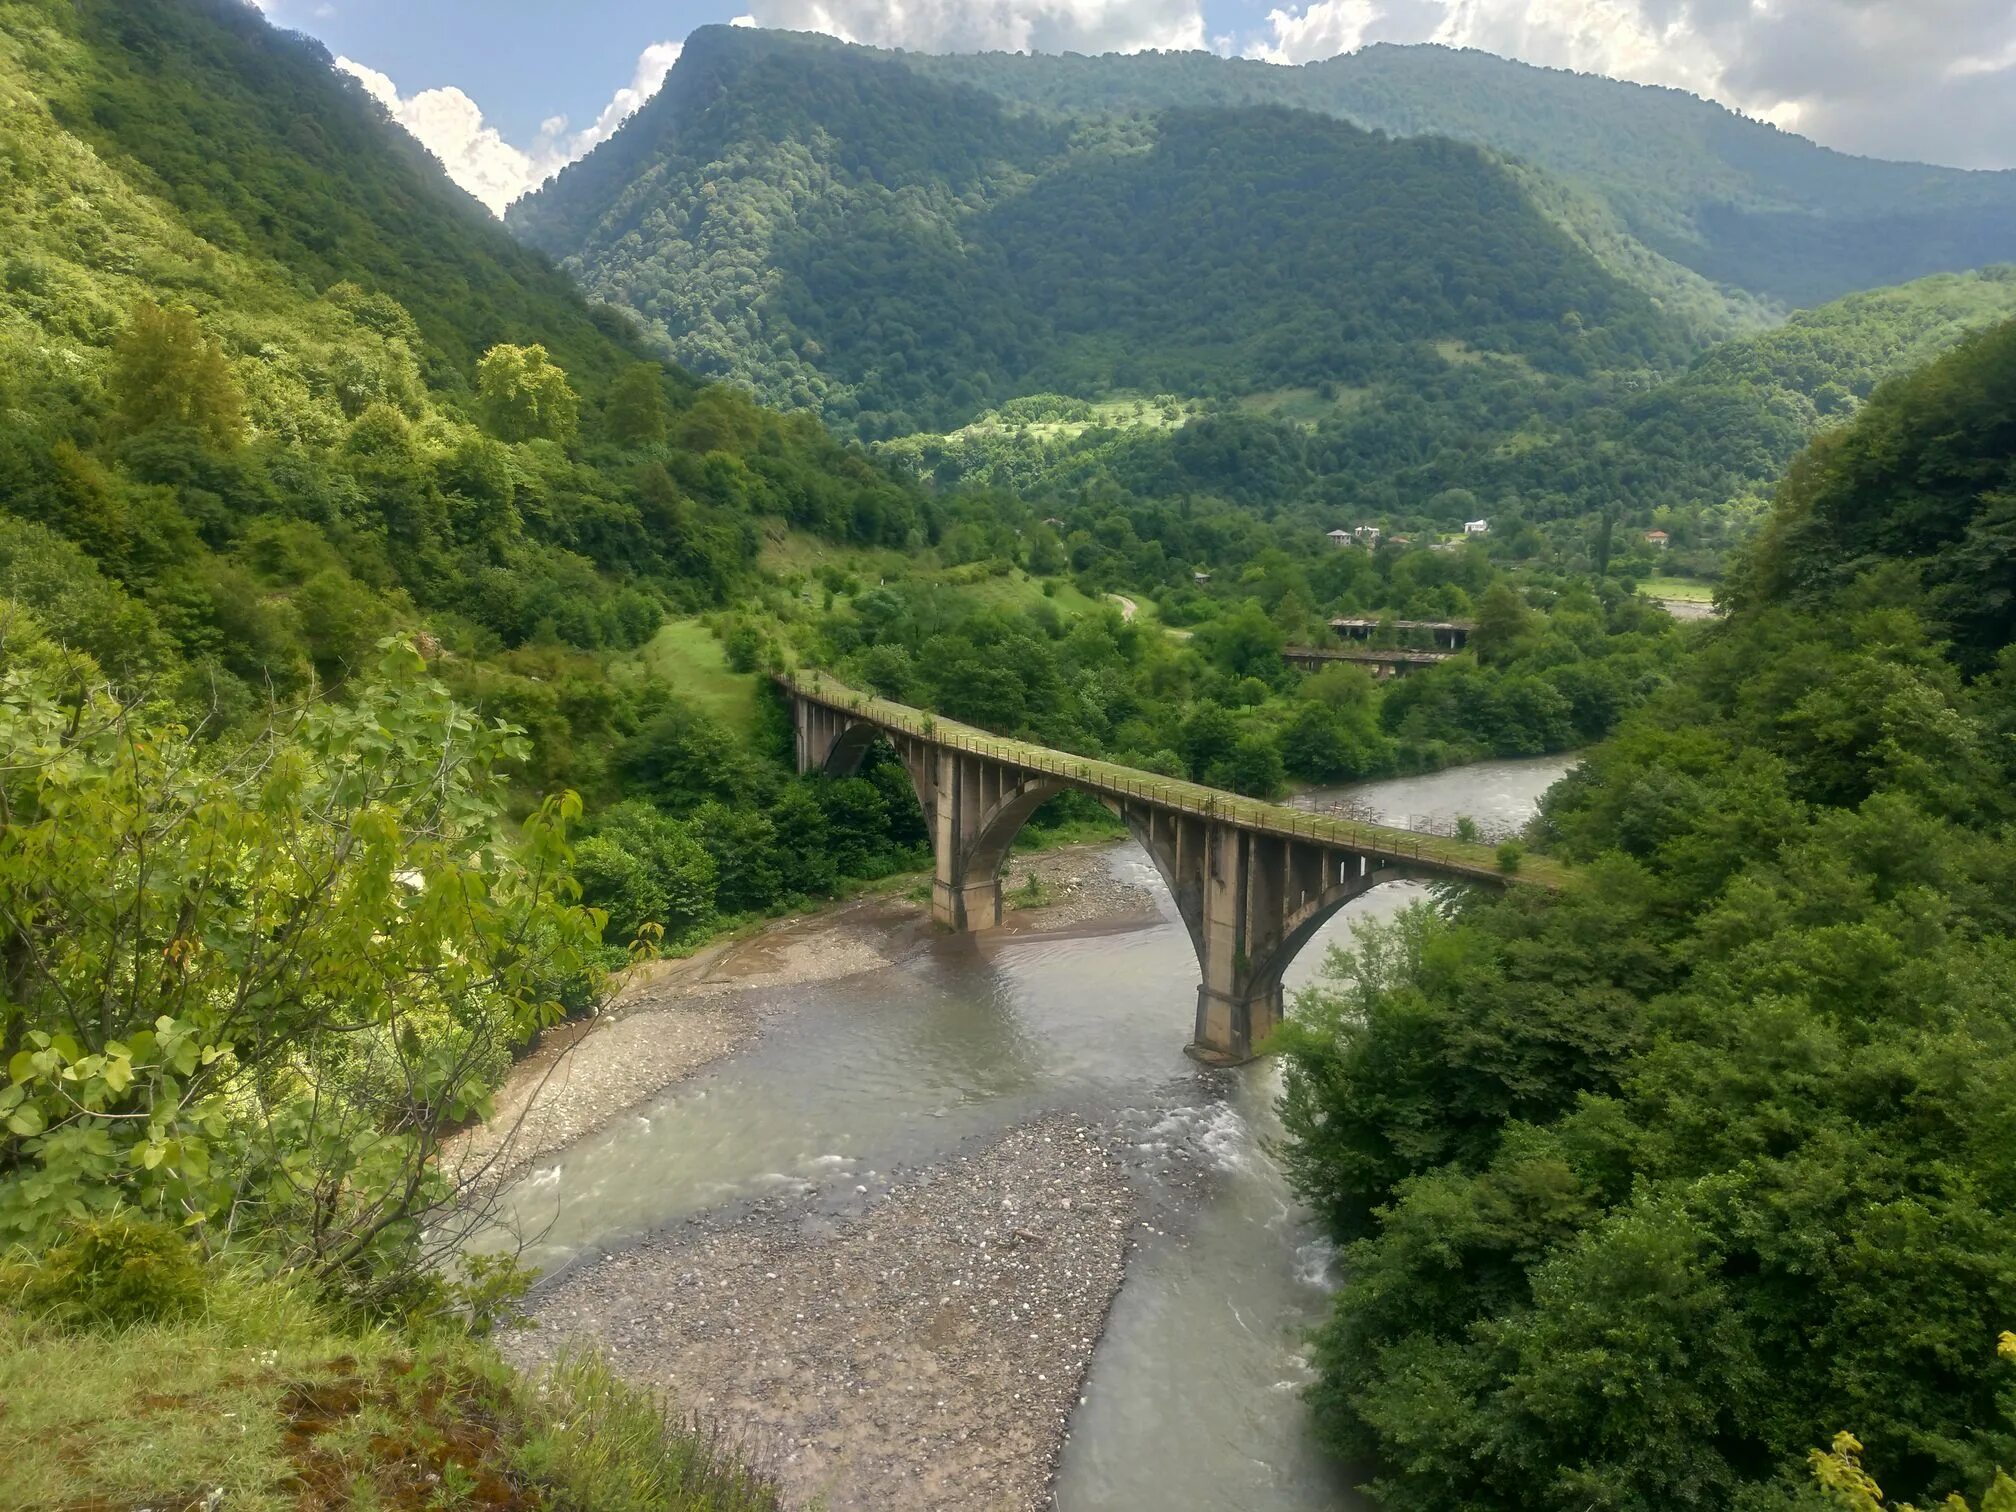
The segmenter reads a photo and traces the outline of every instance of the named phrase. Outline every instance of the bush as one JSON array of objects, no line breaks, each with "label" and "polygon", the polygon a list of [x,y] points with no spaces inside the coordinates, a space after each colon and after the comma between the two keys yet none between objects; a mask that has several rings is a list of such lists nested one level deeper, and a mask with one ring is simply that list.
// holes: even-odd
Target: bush
[{"label": "bush", "polygon": [[117,1213],[111,1217],[75,1222],[65,1227],[62,1238],[27,1269],[18,1294],[20,1306],[68,1325],[118,1328],[183,1318],[199,1310],[205,1297],[206,1280],[190,1246],[166,1224]]},{"label": "bush", "polygon": [[1523,857],[1523,847],[1516,841],[1507,840],[1497,848],[1496,859],[1499,870],[1508,875],[1518,873]]}]

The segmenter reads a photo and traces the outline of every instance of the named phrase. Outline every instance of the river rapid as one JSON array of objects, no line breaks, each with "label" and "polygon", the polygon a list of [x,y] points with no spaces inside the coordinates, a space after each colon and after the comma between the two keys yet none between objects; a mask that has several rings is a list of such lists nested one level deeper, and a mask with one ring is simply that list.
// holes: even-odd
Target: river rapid
[{"label": "river rapid", "polygon": [[[1297,1394],[1309,1379],[1304,1342],[1336,1282],[1331,1253],[1289,1194],[1266,1147],[1277,1131],[1278,1067],[1268,1061],[1230,1072],[1206,1070],[1182,1054],[1195,1008],[1197,966],[1189,939],[1144,852],[1122,843],[1087,859],[1155,896],[1160,918],[1126,931],[936,939],[876,971],[768,992],[760,1038],[532,1167],[504,1193],[504,1221],[527,1242],[526,1261],[563,1276],[679,1222],[791,1193],[841,1223],[864,1212],[894,1181],[1048,1114],[1072,1115],[1107,1133],[1138,1192],[1136,1240],[1057,1462],[1056,1505],[1065,1512],[1286,1512],[1361,1506],[1347,1473],[1320,1455]],[[1319,804],[1339,797],[1390,823],[1470,817],[1495,827],[1524,822],[1570,758],[1494,763],[1307,796]],[[1329,944],[1348,941],[1351,923],[1388,914],[1425,893],[1393,884],[1344,908],[1289,972],[1291,993],[1317,975]]]}]

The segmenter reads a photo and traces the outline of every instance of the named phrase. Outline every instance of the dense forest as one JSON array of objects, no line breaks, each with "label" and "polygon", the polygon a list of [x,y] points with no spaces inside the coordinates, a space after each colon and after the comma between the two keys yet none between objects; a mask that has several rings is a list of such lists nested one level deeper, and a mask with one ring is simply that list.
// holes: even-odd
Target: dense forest
[{"label": "dense forest", "polygon": [[1051,396],[1017,400],[950,434],[908,437],[882,448],[921,475],[1059,500],[1068,519],[1079,500],[1113,490],[1137,499],[1216,499],[1318,535],[1337,525],[1375,522],[1448,528],[1483,514],[1510,535],[1524,524],[1609,515],[1669,531],[1675,565],[1717,571],[1723,551],[1754,528],[1780,475],[1813,435],[1848,419],[1883,379],[1910,371],[1973,333],[2016,315],[2016,272],[1999,267],[1860,294],[1795,316],[1772,330],[1717,345],[1665,382],[1619,392],[1601,381],[1538,386],[1529,373],[1502,362],[1421,362],[1413,389],[1303,390],[1240,401],[1201,403],[1176,398],[1095,406]]},{"label": "dense forest", "polygon": [[1335,959],[1287,1038],[1287,1161],[1297,1184],[1345,1246],[1350,1279],[1319,1342],[1318,1420],[1338,1449],[1371,1465],[1381,1504],[1395,1508],[1854,1507],[1851,1449],[1819,1460],[1839,1495],[1812,1486],[1807,1459],[1846,1429],[1885,1488],[1920,1504],[1982,1492],[2016,1454],[1997,1336],[2013,1286],[2003,1213],[2013,1174],[2010,1126],[2011,633],[2007,512],[2016,326],[2006,326],[1877,394],[1860,417],[1800,458],[1741,574],[1737,613],[1545,803],[1542,838],[1588,874],[1565,898],[1415,908]]},{"label": "dense forest", "polygon": [[8,4],[0,57],[9,242],[0,301],[0,396],[10,420],[0,440],[1,553],[13,595],[115,673],[197,692],[229,718],[368,664],[382,634],[423,629],[446,651],[442,670],[470,696],[541,733],[538,779],[595,787],[599,748],[639,715],[641,693],[610,686],[596,658],[646,641],[666,610],[720,604],[752,571],[758,515],[782,517],[832,538],[900,544],[924,527],[928,501],[803,419],[786,420],[658,366],[614,312],[592,310],[559,274],[512,241],[310,44],[282,36],[240,5],[22,3]]},{"label": "dense forest", "polygon": [[[910,779],[887,752],[848,779],[798,775],[768,672],[802,665],[987,728],[1256,796],[1498,757],[1586,751],[1524,837],[1580,871],[1564,894],[1436,895],[1335,955],[1283,1034],[1285,1166],[1344,1260],[1308,1397],[1324,1439],[1392,1509],[1881,1512],[1879,1493],[2016,1506],[2008,1210],[2016,1194],[2016,911],[2016,271],[1964,271],[2007,231],[2006,178],[1854,162],[1678,96],[1417,48],[1291,71],[1199,58],[903,60],[807,39],[708,29],[634,123],[499,227],[318,47],[236,0],[0,0],[0,1196],[0,1503],[46,1507],[265,1503],[774,1512],[780,1497],[721,1438],[577,1354],[528,1379],[487,1338],[519,1318],[530,1274],[465,1249],[489,1189],[450,1156],[536,1035],[604,1004],[614,969],[925,867],[931,851]],[[1394,683],[1283,658],[1336,618],[1468,620],[1467,649]],[[1637,590],[1675,564],[1721,574],[1725,621],[1679,625]],[[1111,835],[1105,810],[1065,796],[1033,834]],[[1370,519],[1404,528],[1361,550],[1323,532]],[[1765,327],[1757,300],[1843,296]],[[596,306],[541,251],[575,255]]]},{"label": "dense forest", "polygon": [[637,310],[696,371],[743,379],[773,402],[810,406],[868,438],[950,427],[1001,400],[1044,389],[1094,397],[1118,389],[1212,393],[1367,380],[1441,339],[1514,356],[1549,374],[1674,367],[1692,350],[1682,324],[1603,266],[1532,203],[1518,178],[1477,150],[1438,139],[1397,142],[1316,114],[1259,108],[1054,123],[1016,115],[980,91],[928,81],[897,62],[732,28],[698,33],[662,93],[607,146],[511,210],[512,228],[582,273],[589,289]]},{"label": "dense forest", "polygon": [[[1382,48],[1292,71],[1206,57],[933,57],[881,53],[813,37],[711,27],[696,34],[662,93],[610,140],[511,209],[508,224],[643,322],[685,364],[867,440],[938,486],[999,487],[1067,509],[1091,490],[1156,501],[1214,500],[1308,526],[1447,527],[1481,515],[1519,526],[1569,518],[1664,529],[1682,548],[1676,564],[1713,575],[1794,453],[1889,378],[2016,311],[2016,283],[1993,267],[1850,294],[1777,325],[1770,299],[1802,301],[2010,255],[2004,178],[1845,159],[1682,95],[1429,49]],[[1762,266],[1764,251],[1729,252],[1708,233],[1751,214],[1802,226],[1776,254],[1819,268],[1818,237],[1841,265],[1799,291],[1695,272],[1684,255]],[[1872,239],[1893,254],[1849,266]],[[1856,207],[1891,206],[1855,231]]]},{"label": "dense forest", "polygon": [[1850,292],[2006,259],[2016,236],[2016,175],[1877,161],[1841,154],[1683,91],[1534,66],[1474,50],[1382,44],[1294,69],[1204,54],[1152,53],[1126,58],[1021,54],[905,55],[908,65],[932,77],[968,83],[1008,101],[1068,115],[1153,110],[1179,105],[1281,105],[1328,114],[1398,136],[1437,135],[1473,142],[1535,165],[1593,201],[1599,221],[1707,283],[1794,307],[1822,303]]}]

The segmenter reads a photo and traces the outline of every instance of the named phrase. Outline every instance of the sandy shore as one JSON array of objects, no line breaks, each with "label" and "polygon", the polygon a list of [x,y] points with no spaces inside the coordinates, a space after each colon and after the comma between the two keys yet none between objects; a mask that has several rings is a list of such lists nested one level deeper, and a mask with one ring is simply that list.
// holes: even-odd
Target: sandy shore
[{"label": "sandy shore", "polygon": [[1045,1116],[970,1154],[904,1178],[853,1217],[823,1217],[808,1198],[765,1204],[736,1216],[702,1220],[567,1275],[535,1299],[536,1330],[512,1336],[505,1348],[522,1365],[536,1365],[577,1340],[603,1348],[625,1376],[664,1391],[673,1402],[752,1435],[760,1457],[781,1478],[791,1505],[840,1512],[938,1512],[942,1509],[1045,1508],[1069,1416],[1124,1271],[1135,1214],[1129,1187],[1095,1131],[1072,1119]]},{"label": "sandy shore", "polygon": [[617,1115],[754,1040],[764,1024],[757,994],[763,989],[832,980],[883,968],[924,940],[928,924],[914,905],[873,898],[772,925],[751,937],[710,946],[690,958],[652,962],[629,971],[609,1004],[595,1018],[548,1031],[535,1051],[515,1066],[496,1096],[493,1118],[448,1142],[443,1165],[458,1179],[493,1186],[599,1128]]}]

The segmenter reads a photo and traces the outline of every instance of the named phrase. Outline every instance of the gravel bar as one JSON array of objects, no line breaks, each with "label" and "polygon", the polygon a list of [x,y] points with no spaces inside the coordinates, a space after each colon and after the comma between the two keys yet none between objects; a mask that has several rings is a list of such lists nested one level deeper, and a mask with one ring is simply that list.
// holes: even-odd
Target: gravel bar
[{"label": "gravel bar", "polygon": [[900,1178],[850,1215],[834,1217],[806,1198],[765,1202],[733,1214],[714,1214],[562,1275],[533,1299],[537,1329],[511,1336],[505,1348],[521,1365],[537,1365],[576,1340],[602,1348],[622,1374],[750,1438],[794,1506],[837,1512],[939,1512],[1046,1508],[1071,1413],[1125,1267],[1137,1216],[1134,1196],[1099,1132],[1075,1118],[1047,1114],[968,1154]]}]

